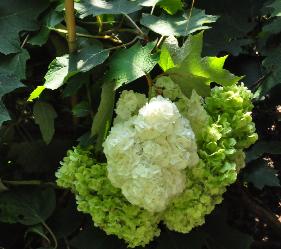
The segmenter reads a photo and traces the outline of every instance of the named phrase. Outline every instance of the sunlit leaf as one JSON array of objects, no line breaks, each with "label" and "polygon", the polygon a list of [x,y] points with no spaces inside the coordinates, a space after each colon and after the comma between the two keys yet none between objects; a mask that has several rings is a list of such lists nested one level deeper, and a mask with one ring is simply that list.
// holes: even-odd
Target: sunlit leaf
[{"label": "sunlit leaf", "polygon": [[115,81],[116,86],[115,87],[116,89],[123,85],[131,82],[149,73],[154,67],[158,61],[158,55],[152,54],[152,51],[156,43],[151,42],[144,46],[139,43],[137,43],[131,47],[127,49],[122,49],[114,54],[109,64],[110,68],[108,75],[108,79]]},{"label": "sunlit leaf", "polygon": [[101,0],[80,0],[79,3],[76,3],[75,7],[81,18],[83,18],[90,15],[95,16],[97,16],[105,14],[129,14],[133,12],[137,11],[141,9],[141,7],[138,3],[138,1],[118,0],[109,1]]},{"label": "sunlit leaf", "polygon": [[162,46],[159,60],[159,65],[163,70],[164,72],[171,68],[173,68],[175,65],[169,51],[166,46]]},{"label": "sunlit leaf", "polygon": [[69,55],[69,54],[59,57],[54,59],[49,66],[47,74],[45,76],[45,82],[44,87],[54,90],[58,88],[63,85],[66,80],[80,72],[86,72],[105,61],[109,55],[109,51],[103,49],[100,43],[95,42],[90,45],[88,45],[80,49],[77,53]]},{"label": "sunlit leaf", "polygon": [[172,15],[181,10],[183,10],[183,4],[181,0],[161,0],[158,4],[159,6],[165,10],[168,14]]},{"label": "sunlit leaf", "polygon": [[164,36],[186,36],[197,31],[202,30],[208,29],[211,27],[206,24],[214,23],[217,19],[218,16],[206,15],[204,10],[193,9],[190,19],[188,13],[182,14],[183,15],[173,16],[163,15],[159,17],[152,15],[148,14],[144,14],[140,20],[141,24],[147,27],[156,33],[160,34]]},{"label": "sunlit leaf", "polygon": [[201,56],[203,40],[203,32],[199,33],[199,34],[189,37],[186,42],[179,51],[186,56],[184,59],[180,59],[180,64],[168,70],[167,72],[174,82],[176,82],[181,88],[184,94],[189,96],[194,88],[200,96],[206,96],[210,93],[210,88],[209,86],[211,82],[215,82],[221,85],[226,86],[234,84],[238,82],[242,78],[232,74],[227,70],[223,69],[224,63],[227,57],[206,57],[202,58]]},{"label": "sunlit leaf", "polygon": [[37,98],[39,98],[41,94],[45,88],[45,86],[37,86],[35,90],[33,91],[32,92],[29,97],[28,100],[28,101],[32,101]]},{"label": "sunlit leaf", "polygon": [[161,1],[162,0],[140,0],[140,5],[147,7],[151,7],[156,5],[157,3]]}]

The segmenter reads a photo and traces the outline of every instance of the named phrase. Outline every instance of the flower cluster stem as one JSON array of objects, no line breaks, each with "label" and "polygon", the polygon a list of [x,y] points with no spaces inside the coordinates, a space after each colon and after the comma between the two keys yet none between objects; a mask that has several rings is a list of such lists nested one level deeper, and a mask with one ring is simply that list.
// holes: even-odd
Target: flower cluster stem
[{"label": "flower cluster stem", "polygon": [[76,35],[76,25],[75,21],[74,4],[74,0],[65,0],[65,19],[68,33],[67,34],[67,38],[69,50],[70,54],[71,53],[75,52],[77,50]]}]

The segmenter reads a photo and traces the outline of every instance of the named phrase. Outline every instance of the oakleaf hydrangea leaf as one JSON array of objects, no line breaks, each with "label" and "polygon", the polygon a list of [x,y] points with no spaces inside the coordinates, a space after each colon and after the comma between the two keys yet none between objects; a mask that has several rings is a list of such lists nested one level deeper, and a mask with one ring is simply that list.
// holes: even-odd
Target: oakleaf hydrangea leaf
[{"label": "oakleaf hydrangea leaf", "polygon": [[63,85],[66,80],[80,72],[86,72],[90,70],[96,66],[104,62],[107,58],[109,54],[109,50],[103,50],[102,45],[96,42],[91,45],[84,47],[77,51],[77,53],[71,55],[67,54],[59,57],[57,57],[53,60],[49,66],[47,74],[45,76],[45,82],[44,87],[54,90],[58,88]]},{"label": "oakleaf hydrangea leaf", "polygon": [[55,191],[51,188],[32,188],[34,189],[28,188],[16,189],[0,193],[0,221],[7,223],[20,223],[26,225],[34,225],[40,223],[44,221],[51,215],[55,208]]},{"label": "oakleaf hydrangea leaf", "polygon": [[279,180],[277,176],[277,170],[270,168],[265,160],[258,160],[253,167],[246,172],[244,176],[244,179],[252,183],[259,189],[263,189],[264,186],[280,186]]},{"label": "oakleaf hydrangea leaf", "polygon": [[55,132],[54,123],[54,121],[57,116],[57,114],[53,107],[49,103],[43,102],[38,102],[40,101],[36,102],[34,106],[33,111],[35,122],[35,123],[39,125],[41,133],[46,144],[50,143]]},{"label": "oakleaf hydrangea leaf", "polygon": [[164,72],[171,68],[173,68],[175,65],[169,51],[166,46],[162,46],[159,60],[159,65],[163,70]]},{"label": "oakleaf hydrangea leaf", "polygon": [[281,142],[277,141],[259,141],[255,144],[247,151],[246,156],[246,161],[247,163],[255,160],[259,158],[265,154],[281,154]]},{"label": "oakleaf hydrangea leaf", "polygon": [[34,91],[33,90],[28,99],[28,101],[32,101],[37,98],[39,98],[41,94],[45,88],[45,86],[37,86]]},{"label": "oakleaf hydrangea leaf", "polygon": [[20,52],[19,32],[24,31],[32,31],[37,29],[38,27],[36,20],[40,13],[44,11],[48,5],[48,1],[42,0],[24,0],[26,1],[18,0],[13,0],[9,1],[0,1],[1,16],[0,19],[0,53],[7,54]]},{"label": "oakleaf hydrangea leaf", "polygon": [[278,46],[278,48],[274,49],[266,54],[268,56],[263,60],[262,64],[265,69],[266,73],[268,73],[268,76],[264,79],[262,83],[255,93],[255,98],[259,99],[266,94],[274,87],[281,83],[281,67],[280,62],[281,50]]},{"label": "oakleaf hydrangea leaf", "polygon": [[189,52],[189,49],[188,42],[185,42],[182,46],[182,47],[179,46],[177,38],[173,36],[168,36],[163,43],[162,47],[164,48],[164,46],[168,50],[171,57],[174,63],[178,65],[183,61]]},{"label": "oakleaf hydrangea leaf", "polygon": [[211,27],[205,24],[214,23],[217,19],[217,16],[210,15],[206,15],[204,10],[192,9],[192,14],[190,18],[188,13],[182,14],[183,15],[171,16],[163,15],[159,17],[152,15],[148,14],[144,14],[140,20],[141,24],[147,27],[156,33],[160,34],[164,36],[186,36],[197,31],[202,30],[208,29]]},{"label": "oakleaf hydrangea leaf", "polygon": [[14,72],[12,73],[19,79],[25,79],[26,77],[26,63],[29,58],[30,58],[29,54],[27,50],[21,48],[17,53],[4,56],[5,55],[0,56],[0,71]]},{"label": "oakleaf hydrangea leaf", "polygon": [[81,19],[82,18],[83,18],[90,15],[95,16],[97,16],[105,14],[110,14],[114,15],[119,14],[128,14],[132,13],[141,9],[141,6],[139,6],[138,1],[118,0],[109,1],[101,0],[82,0],[78,3],[76,3],[75,7]]},{"label": "oakleaf hydrangea leaf", "polygon": [[7,121],[11,119],[9,113],[4,104],[1,100],[0,103],[0,127],[3,123],[3,122]]},{"label": "oakleaf hydrangea leaf", "polygon": [[197,6],[208,11],[211,14],[215,14],[220,16],[216,23],[213,25],[212,29],[207,30],[204,36],[204,47],[203,51],[204,55],[210,55],[215,56],[222,52],[226,53],[230,53],[236,56],[242,52],[244,52],[243,47],[254,42],[248,34],[256,25],[256,21],[255,17],[260,15],[260,9],[264,1],[260,0],[238,0],[234,1],[230,0],[217,0],[215,1],[201,0]]},{"label": "oakleaf hydrangea leaf", "polygon": [[43,23],[38,33],[31,37],[27,42],[28,43],[35,46],[41,46],[47,42],[51,29],[55,28],[55,26],[59,24],[64,18],[63,19],[63,14],[56,11],[52,9],[43,19],[42,23]]},{"label": "oakleaf hydrangea leaf", "polygon": [[114,54],[110,63],[110,70],[108,76],[109,79],[115,81],[116,85],[115,87],[116,89],[123,85],[131,82],[149,73],[154,67],[158,61],[158,56],[151,53],[155,45],[154,41],[149,43],[144,47],[139,43],[137,43],[131,47],[127,49],[122,49]]},{"label": "oakleaf hydrangea leaf", "polygon": [[263,26],[262,31],[262,33],[277,34],[281,31],[281,18],[275,18],[268,24]]},{"label": "oakleaf hydrangea leaf", "polygon": [[159,6],[165,10],[168,14],[172,15],[176,13],[178,11],[183,10],[183,4],[181,0],[161,0],[158,4]]},{"label": "oakleaf hydrangea leaf", "polygon": [[236,18],[232,16],[228,15],[222,15],[214,25],[212,29],[207,31],[205,35],[204,52],[207,55],[217,55],[221,51],[225,52],[230,53],[236,56],[242,52],[242,47],[249,44],[253,41],[249,38],[245,38],[246,34],[252,29],[254,25],[248,22],[248,19],[244,20],[244,18]]},{"label": "oakleaf hydrangea leaf", "polygon": [[187,39],[186,44],[182,48],[183,52],[186,56],[179,65],[167,71],[173,81],[178,84],[181,88],[184,94],[188,96],[191,94],[192,89],[195,89],[199,95],[204,96],[208,95],[210,90],[209,86],[211,82],[215,82],[223,86],[227,86],[232,85],[238,82],[242,78],[232,74],[227,70],[223,69],[224,63],[227,57],[207,57],[201,58],[202,47],[203,39],[203,32],[199,33],[199,34],[192,36]]},{"label": "oakleaf hydrangea leaf", "polygon": [[[4,121],[10,120],[10,116],[4,104],[1,100],[2,97],[6,94],[20,87],[22,87],[24,86],[15,76],[9,75],[0,71],[0,127]],[[1,71],[1,67],[0,69]]]},{"label": "oakleaf hydrangea leaf", "polygon": [[6,73],[0,73],[0,99],[6,94],[10,92],[11,92],[17,88],[25,86],[14,76],[5,74]]},{"label": "oakleaf hydrangea leaf", "polygon": [[183,4],[181,0],[142,0],[141,2],[140,0],[140,5],[147,7],[151,7],[157,5],[158,5],[165,10],[168,14],[172,15],[176,13],[178,11],[183,10]]},{"label": "oakleaf hydrangea leaf", "polygon": [[267,6],[267,7],[272,8],[275,10],[271,13],[271,17],[280,17],[281,15],[281,2],[279,0],[275,0],[274,2]]},{"label": "oakleaf hydrangea leaf", "polygon": [[141,0],[140,3],[140,5],[147,7],[151,7],[156,5],[157,3],[161,1],[162,0]]}]

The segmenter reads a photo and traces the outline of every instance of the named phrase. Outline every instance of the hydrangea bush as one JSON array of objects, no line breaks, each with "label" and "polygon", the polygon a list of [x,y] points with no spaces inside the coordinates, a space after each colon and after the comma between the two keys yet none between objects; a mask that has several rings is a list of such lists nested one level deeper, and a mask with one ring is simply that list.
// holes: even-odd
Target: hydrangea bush
[{"label": "hydrangea bush", "polygon": [[258,140],[251,114],[253,106],[251,102],[252,94],[243,84],[212,88],[210,95],[204,98],[198,95],[194,89],[188,98],[170,77],[162,76],[152,86],[150,99],[143,94],[126,90],[122,92],[116,105],[116,116],[108,136],[103,144],[104,153],[108,162],[100,163],[95,160],[91,148],[83,148],[77,147],[69,151],[57,173],[57,182],[59,186],[71,189],[75,193],[79,211],[91,214],[95,225],[101,228],[108,234],[113,234],[126,241],[129,247],[144,246],[161,233],[158,226],[161,221],[171,230],[183,233],[187,233],[195,227],[204,223],[205,218],[222,199],[222,194],[226,191],[226,187],[234,182],[240,169],[244,167],[245,156],[243,150]]}]

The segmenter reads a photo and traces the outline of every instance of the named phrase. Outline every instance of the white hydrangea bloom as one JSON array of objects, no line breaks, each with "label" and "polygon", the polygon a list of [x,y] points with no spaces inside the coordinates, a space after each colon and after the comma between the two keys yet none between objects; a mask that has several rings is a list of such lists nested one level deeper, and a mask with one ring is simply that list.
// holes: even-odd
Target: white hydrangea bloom
[{"label": "white hydrangea bloom", "polygon": [[187,110],[188,112],[188,99],[182,92],[179,86],[173,82],[171,78],[166,76],[161,76],[163,77],[158,78],[152,90],[153,90],[153,95],[157,95],[158,90],[165,98],[168,98],[175,103],[178,109],[183,116],[186,116]]},{"label": "white hydrangea bloom", "polygon": [[197,164],[199,159],[197,153],[197,147],[194,134],[188,120],[180,114],[175,104],[161,96],[157,96],[139,110],[138,114],[127,119],[127,121],[117,123],[113,126],[109,135],[103,145],[108,165],[108,176],[110,180],[115,187],[121,188],[122,192],[129,202],[144,208],[152,212],[159,212],[164,210],[172,198],[180,193],[184,190],[186,181],[184,169]]},{"label": "white hydrangea bloom", "polygon": [[117,117],[114,121],[114,123],[123,122],[127,120],[134,115],[137,114],[138,110],[145,104],[147,100],[144,94],[142,94],[136,93],[131,90],[127,91],[128,90],[124,90],[121,94],[117,103],[115,111],[117,115]]},{"label": "white hydrangea bloom", "polygon": [[202,129],[208,125],[209,121],[209,116],[204,107],[202,97],[197,94],[195,90],[192,91],[190,98],[187,98],[182,92],[179,86],[173,82],[170,77],[162,76],[157,80],[155,85],[153,89],[155,96],[157,93],[157,89],[161,91],[164,97],[171,99],[176,105],[180,112],[184,117],[188,119],[194,132],[196,136],[201,133]]}]

